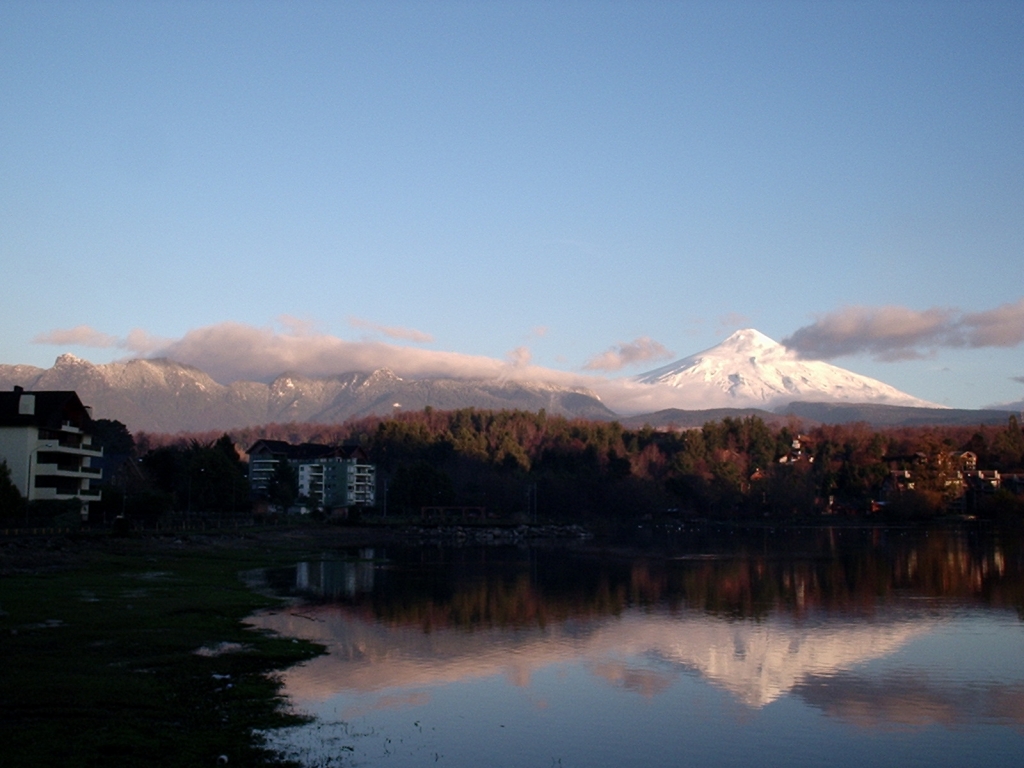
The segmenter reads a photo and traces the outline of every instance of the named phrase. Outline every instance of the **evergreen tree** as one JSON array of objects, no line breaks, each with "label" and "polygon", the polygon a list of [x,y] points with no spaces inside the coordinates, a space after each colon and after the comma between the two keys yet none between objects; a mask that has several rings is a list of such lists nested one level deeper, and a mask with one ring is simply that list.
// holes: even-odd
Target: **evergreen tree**
[{"label": "evergreen tree", "polygon": [[7,524],[15,523],[24,515],[25,501],[11,479],[10,470],[5,460],[0,460],[0,520]]}]

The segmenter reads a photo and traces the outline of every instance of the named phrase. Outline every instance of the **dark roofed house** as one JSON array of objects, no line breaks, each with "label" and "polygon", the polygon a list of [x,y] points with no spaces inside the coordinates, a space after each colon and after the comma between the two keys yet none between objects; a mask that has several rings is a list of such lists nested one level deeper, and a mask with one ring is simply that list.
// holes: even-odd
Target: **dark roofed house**
[{"label": "dark roofed house", "polygon": [[88,502],[100,500],[100,491],[92,487],[93,482],[99,483],[100,470],[93,462],[102,458],[102,449],[93,446],[91,441],[92,423],[91,413],[74,391],[44,391],[28,392],[16,386],[12,392],[0,392],[0,460],[4,460],[9,468],[12,482],[27,500],[80,500],[83,519],[88,518]]}]

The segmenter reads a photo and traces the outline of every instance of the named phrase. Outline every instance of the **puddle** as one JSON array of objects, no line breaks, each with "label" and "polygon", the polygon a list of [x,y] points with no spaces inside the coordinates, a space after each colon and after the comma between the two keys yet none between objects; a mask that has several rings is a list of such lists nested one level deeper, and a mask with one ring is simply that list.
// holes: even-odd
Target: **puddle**
[{"label": "puddle", "polygon": [[213,645],[205,645],[193,652],[196,655],[204,657],[217,657],[225,654],[246,652],[251,650],[251,646],[246,645],[234,642],[223,642]]}]

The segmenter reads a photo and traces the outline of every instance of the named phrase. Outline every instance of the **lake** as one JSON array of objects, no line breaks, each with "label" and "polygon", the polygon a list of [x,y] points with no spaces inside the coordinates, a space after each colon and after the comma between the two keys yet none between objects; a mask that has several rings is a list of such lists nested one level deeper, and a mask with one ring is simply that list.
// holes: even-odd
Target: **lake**
[{"label": "lake", "polygon": [[284,673],[284,690],[294,708],[315,718],[310,725],[266,734],[270,744],[306,765],[469,766],[861,766],[1024,765],[1024,558],[1020,538],[979,531],[866,528],[721,529],[678,526],[635,530],[615,550],[580,544],[521,547],[394,547],[325,553],[322,558],[265,573],[270,586],[301,601],[251,618],[253,625],[324,644],[329,653]]}]

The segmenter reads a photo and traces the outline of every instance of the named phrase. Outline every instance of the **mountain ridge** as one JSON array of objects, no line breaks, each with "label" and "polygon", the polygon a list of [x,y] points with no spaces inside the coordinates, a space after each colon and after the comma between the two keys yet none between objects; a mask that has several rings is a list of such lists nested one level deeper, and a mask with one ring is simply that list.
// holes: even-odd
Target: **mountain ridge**
[{"label": "mountain ridge", "polygon": [[0,365],[0,388],[22,387],[28,390],[75,390],[98,418],[118,419],[132,431],[171,432],[228,429],[275,422],[339,423],[351,418],[392,413],[398,408],[417,410],[430,406],[442,410],[460,408],[544,410],[552,414],[608,421],[616,417],[591,390],[540,383],[435,378],[406,380],[385,368],[367,372],[349,372],[323,377],[310,377],[295,373],[283,373],[268,383],[240,381],[222,385],[200,369],[163,358],[131,360],[97,365],[65,353],[48,369],[22,365]]},{"label": "mountain ridge", "polygon": [[61,354],[49,370],[28,365],[0,365],[0,388],[74,389],[98,418],[116,418],[134,431],[165,432],[224,430],[277,422],[340,423],[352,418],[433,407],[442,411],[462,408],[540,410],[567,417],[622,422],[625,426],[688,427],[727,417],[758,416],[772,422],[791,416],[818,423],[845,423],[860,421],[879,426],[926,424],[996,423],[1013,412],[996,409],[974,411],[945,408],[911,396],[881,382],[822,362],[799,360],[793,352],[752,328],[736,332],[716,346],[631,379],[620,379],[618,389],[600,390],[614,406],[616,395],[626,394],[616,414],[595,391],[585,387],[508,379],[404,378],[387,367],[315,377],[289,370],[268,381],[237,381],[222,385],[201,369],[166,358],[138,359],[96,365],[70,354]]}]

